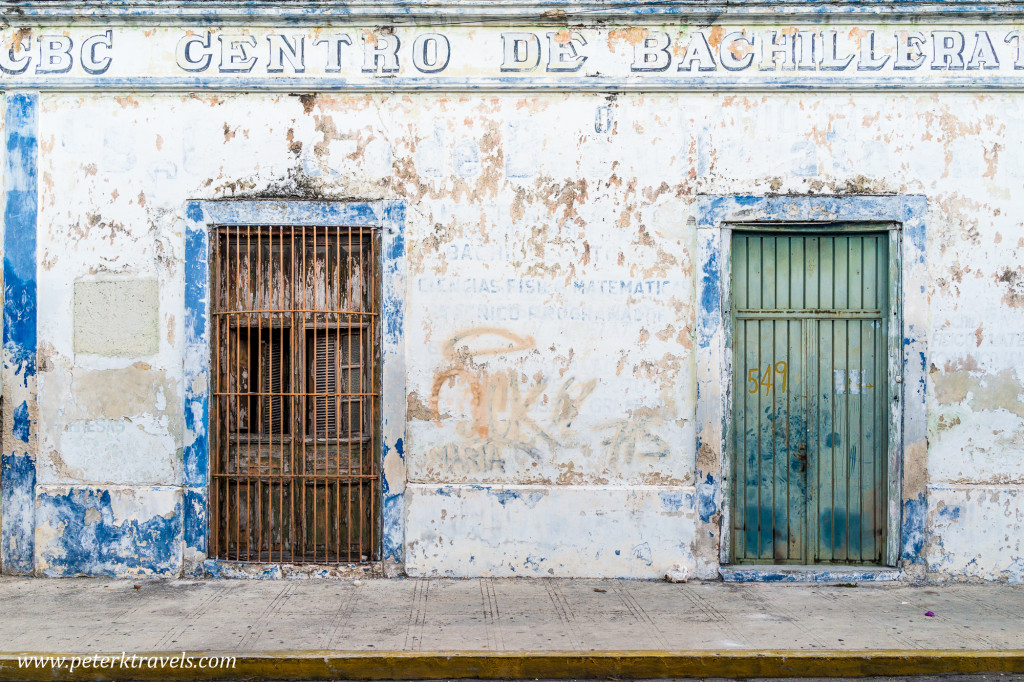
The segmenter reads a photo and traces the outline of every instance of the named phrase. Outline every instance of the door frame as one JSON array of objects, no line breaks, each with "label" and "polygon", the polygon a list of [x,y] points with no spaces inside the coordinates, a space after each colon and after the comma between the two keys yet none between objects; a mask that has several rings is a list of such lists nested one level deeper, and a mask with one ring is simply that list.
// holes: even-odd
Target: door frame
[{"label": "door frame", "polygon": [[927,200],[922,196],[768,196],[704,195],[697,198],[695,218],[699,271],[697,275],[697,436],[696,453],[697,507],[695,555],[699,577],[717,578],[718,567],[731,562],[729,503],[732,423],[731,253],[732,231],[740,229],[828,232],[845,223],[844,228],[889,233],[890,286],[889,379],[890,392],[886,566],[921,564],[925,517],[926,417],[927,324],[925,248]]},{"label": "door frame", "polygon": [[277,225],[380,228],[381,235],[378,290],[380,317],[380,393],[379,434],[380,506],[378,510],[380,566],[387,576],[403,572],[406,471],[404,453],[406,403],[404,317],[406,288],[405,203],[396,199],[361,202],[274,200],[190,200],[184,205],[185,266],[183,299],[185,318],[183,414],[185,430],[183,454],[183,574],[189,576],[247,577],[288,575],[322,577],[325,564],[306,564],[252,563],[208,558],[209,521],[209,440],[211,357],[209,312],[210,298],[209,233],[218,226]]},{"label": "door frame", "polygon": [[[882,313],[888,318],[886,346],[886,365],[888,414],[886,432],[887,443],[886,462],[886,500],[900,494],[896,482],[900,480],[901,460],[895,447],[902,427],[899,408],[902,397],[900,387],[901,381],[893,381],[899,376],[902,365],[898,359],[901,342],[900,270],[899,259],[902,231],[900,223],[859,222],[855,223],[835,222],[804,223],[800,222],[768,223],[728,223],[722,227],[724,267],[728,275],[723,311],[726,362],[733,371],[735,320],[732,314],[732,287],[731,252],[736,233],[779,234],[804,234],[816,236],[830,236],[886,233],[888,237],[886,278],[888,306]],[[725,438],[726,450],[722,471],[724,498],[722,531],[724,552],[723,563],[733,564],[735,560],[731,545],[733,530],[731,526],[733,487],[734,479],[732,475],[735,457],[732,448],[736,434],[732,424],[735,417],[736,397],[730,390],[728,397],[729,418],[726,422]],[[810,554],[816,533],[809,513],[805,552]],[[889,540],[891,528],[887,527],[883,559],[885,565],[893,566],[889,559]],[[886,525],[891,526],[892,518],[887,518]],[[862,567],[863,563],[848,565]],[[731,375],[730,380],[735,382],[736,377]]]}]

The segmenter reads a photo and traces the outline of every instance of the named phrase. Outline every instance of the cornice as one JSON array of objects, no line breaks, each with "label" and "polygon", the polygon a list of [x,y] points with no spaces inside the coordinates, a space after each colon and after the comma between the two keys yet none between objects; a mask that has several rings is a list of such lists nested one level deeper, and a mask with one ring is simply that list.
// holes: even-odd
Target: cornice
[{"label": "cornice", "polygon": [[791,21],[798,23],[960,21],[1024,22],[1024,0],[995,0],[988,2],[917,0],[814,2],[807,0],[739,0],[711,2],[704,0],[671,0],[636,2],[584,2],[569,0],[542,0],[533,2],[458,0],[383,0],[267,2],[263,0],[148,1],[144,0],[34,0],[20,1],[0,0],[0,15],[6,25],[71,25],[75,24],[152,25],[278,25],[323,26],[358,23],[387,24],[428,24],[439,25],[520,23],[557,25],[615,23],[683,23],[708,24],[732,20],[748,22]]}]

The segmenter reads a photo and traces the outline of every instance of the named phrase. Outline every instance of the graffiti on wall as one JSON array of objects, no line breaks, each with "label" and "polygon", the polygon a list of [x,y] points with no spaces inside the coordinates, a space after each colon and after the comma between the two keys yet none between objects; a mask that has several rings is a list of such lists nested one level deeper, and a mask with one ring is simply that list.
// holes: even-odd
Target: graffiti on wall
[{"label": "graffiti on wall", "polygon": [[[563,376],[554,381],[539,373],[531,377],[515,368],[506,368],[507,363],[537,349],[534,339],[500,327],[477,327],[453,335],[443,345],[444,364],[434,375],[427,404],[430,418],[439,428],[444,420],[455,419],[455,440],[430,449],[425,455],[428,460],[441,463],[448,470],[479,474],[506,471],[508,453],[522,453],[536,463],[560,448],[580,447],[584,435],[574,424],[598,385],[598,380]],[[669,456],[669,444],[658,432],[664,421],[656,409],[637,409],[623,417],[602,422],[584,430],[598,434],[607,466],[614,468],[630,465],[640,458],[664,459]],[[499,360],[493,366],[487,359]]]},{"label": "graffiti on wall", "polygon": [[534,337],[518,335],[506,329],[491,327],[479,327],[453,335],[444,345],[443,352],[447,364],[435,373],[428,402],[434,422],[440,426],[442,398],[451,393],[457,399],[468,397],[468,409],[455,428],[461,442],[442,446],[434,454],[444,460],[458,460],[476,470],[500,469],[504,465],[502,451],[517,450],[538,461],[544,451],[573,445],[572,424],[582,405],[595,389],[598,380],[579,381],[571,377],[552,382],[540,375],[525,379],[517,369],[492,369],[480,361],[486,358],[507,359],[535,349]]}]

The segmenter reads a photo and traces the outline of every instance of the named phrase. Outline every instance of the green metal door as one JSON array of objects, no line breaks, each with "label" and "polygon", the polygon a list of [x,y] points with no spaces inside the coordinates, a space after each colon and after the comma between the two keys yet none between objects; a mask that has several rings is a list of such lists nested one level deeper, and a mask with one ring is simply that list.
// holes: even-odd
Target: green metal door
[{"label": "green metal door", "polygon": [[808,234],[793,232],[735,232],[732,241],[733,417],[731,475],[731,549],[736,564],[883,564],[886,536],[888,427],[887,380],[889,284],[888,234],[884,233],[845,232]]}]

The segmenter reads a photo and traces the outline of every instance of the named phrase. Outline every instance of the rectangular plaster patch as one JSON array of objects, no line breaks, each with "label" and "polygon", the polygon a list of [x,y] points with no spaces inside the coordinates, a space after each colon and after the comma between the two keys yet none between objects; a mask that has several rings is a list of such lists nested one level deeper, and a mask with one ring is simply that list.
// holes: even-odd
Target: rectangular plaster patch
[{"label": "rectangular plaster patch", "polygon": [[152,355],[158,353],[159,343],[158,332],[159,292],[158,282],[154,279],[121,279],[102,281],[75,281],[74,286],[74,351],[79,353],[118,357],[128,357]]}]

